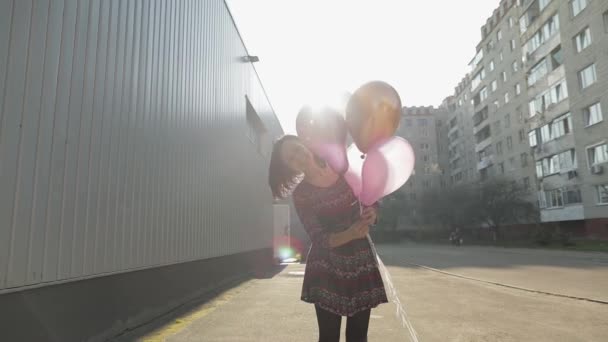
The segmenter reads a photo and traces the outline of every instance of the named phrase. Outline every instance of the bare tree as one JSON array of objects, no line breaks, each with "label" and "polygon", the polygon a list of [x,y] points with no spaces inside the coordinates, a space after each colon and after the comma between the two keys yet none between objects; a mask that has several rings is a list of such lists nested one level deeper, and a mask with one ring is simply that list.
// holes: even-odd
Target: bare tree
[{"label": "bare tree", "polygon": [[428,192],[423,195],[419,204],[419,210],[422,217],[429,223],[437,223],[448,229],[465,228],[474,225],[478,223],[478,215],[474,212],[478,204],[478,197],[476,194],[475,188],[469,185],[459,185],[445,189],[435,189]]},{"label": "bare tree", "polygon": [[501,228],[506,225],[527,222],[535,222],[538,217],[538,210],[536,204],[529,201],[529,191],[516,182],[504,179],[493,179],[480,184],[477,192],[479,196],[479,203],[477,215],[480,221],[486,224],[494,234],[494,239],[497,240],[501,238]]}]

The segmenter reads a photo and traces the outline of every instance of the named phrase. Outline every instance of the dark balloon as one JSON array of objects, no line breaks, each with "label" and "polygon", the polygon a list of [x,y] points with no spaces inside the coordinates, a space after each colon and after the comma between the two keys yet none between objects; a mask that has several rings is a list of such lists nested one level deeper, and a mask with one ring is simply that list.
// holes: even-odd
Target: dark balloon
[{"label": "dark balloon", "polygon": [[401,116],[401,100],[395,89],[387,83],[379,81],[374,81],[366,84],[357,89],[348,102],[346,110],[346,124],[354,142],[361,152],[366,153],[374,145],[394,135],[399,124]]}]

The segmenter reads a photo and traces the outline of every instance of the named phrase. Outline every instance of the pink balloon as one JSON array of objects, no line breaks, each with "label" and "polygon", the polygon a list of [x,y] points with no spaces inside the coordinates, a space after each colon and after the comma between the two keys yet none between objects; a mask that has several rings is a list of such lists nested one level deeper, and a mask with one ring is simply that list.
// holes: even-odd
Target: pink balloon
[{"label": "pink balloon", "polygon": [[348,164],[346,148],[343,144],[337,143],[325,143],[318,142],[314,143],[310,143],[308,144],[312,151],[321,158],[326,161],[333,170],[338,173],[342,173],[346,171],[348,167]]},{"label": "pink balloon", "polygon": [[346,148],[347,130],[345,121],[343,115],[336,110],[328,107],[318,109],[314,109],[309,106],[304,106],[300,111],[296,119],[296,130],[303,143],[307,146],[318,156],[326,161],[333,170],[340,174],[346,171],[348,167],[348,161],[346,157]]},{"label": "pink balloon", "polygon": [[369,150],[364,161],[361,176],[362,181],[361,192],[359,197],[362,204],[368,206],[372,205],[385,196],[399,189],[408,179],[411,175],[414,168],[415,161],[415,157],[413,149],[409,143],[404,139],[400,137],[392,137],[376,145]]},{"label": "pink balloon", "polygon": [[348,168],[344,176],[345,179],[355,194],[358,198],[361,192],[362,184],[362,172],[364,160],[360,157],[364,154],[355,146],[357,145],[353,144],[347,149]]}]

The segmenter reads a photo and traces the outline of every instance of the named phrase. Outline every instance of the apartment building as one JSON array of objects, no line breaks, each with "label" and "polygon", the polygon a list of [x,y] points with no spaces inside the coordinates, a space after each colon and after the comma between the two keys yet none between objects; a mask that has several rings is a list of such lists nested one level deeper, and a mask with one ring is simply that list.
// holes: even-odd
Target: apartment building
[{"label": "apartment building", "polygon": [[470,183],[478,180],[477,163],[477,156],[475,152],[475,136],[472,131],[474,127],[472,117],[473,110],[471,100],[471,94],[470,79],[467,74],[455,90],[455,94],[445,99],[440,107],[446,112],[447,140],[439,141],[446,145],[447,153],[447,166],[446,173],[449,184]]},{"label": "apartment building", "polygon": [[504,0],[481,29],[481,40],[477,47],[475,56],[470,63],[470,71],[441,106],[447,112],[448,138],[448,170],[450,184],[502,177],[509,178],[530,189],[538,201],[543,222],[558,222],[569,221],[593,234],[607,234],[608,227],[608,125],[604,119],[608,98],[608,1],[590,0]]},{"label": "apartment building", "polygon": [[547,1],[548,0],[524,1],[521,9],[520,30],[522,45],[522,56],[527,74],[528,120],[528,132],[529,144],[534,157],[542,222],[548,222],[581,220],[589,231],[600,232],[608,230],[608,135],[608,127],[603,113],[608,107],[608,2],[599,0]]},{"label": "apartment building", "polygon": [[404,107],[402,111],[402,119],[396,135],[403,137],[409,141],[413,148],[417,157],[414,173],[403,189],[407,199],[414,201],[421,197],[423,193],[434,188],[441,188],[447,186],[448,182],[446,177],[448,165],[447,146],[447,133],[448,129],[446,123],[447,111],[442,108],[426,107]]},{"label": "apartment building", "polygon": [[482,28],[482,39],[477,47],[477,52],[471,63],[470,91],[472,99],[470,105],[466,103],[465,110],[472,108],[472,118],[474,151],[477,157],[475,168],[479,175],[481,181],[496,177],[508,177],[528,188],[534,187],[534,170],[526,135],[526,111],[528,103],[525,91],[525,71],[523,66],[520,33],[517,19],[521,13],[521,8],[515,1],[503,1]]}]

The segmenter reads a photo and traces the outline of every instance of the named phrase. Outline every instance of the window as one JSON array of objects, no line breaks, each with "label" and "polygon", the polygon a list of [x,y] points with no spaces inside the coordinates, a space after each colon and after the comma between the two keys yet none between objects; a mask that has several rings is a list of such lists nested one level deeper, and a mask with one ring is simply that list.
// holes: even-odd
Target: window
[{"label": "window", "polygon": [[493,92],[497,90],[497,80],[493,80],[491,83],[491,91]]},{"label": "window", "polygon": [[248,131],[247,132],[247,136],[252,143],[256,148],[261,155],[266,156],[266,152],[268,152],[264,150],[264,140],[267,131],[261,119],[247,97],[246,98],[246,119]]},{"label": "window", "polygon": [[417,122],[418,126],[427,126],[427,119],[423,119],[419,118],[418,120],[417,118]]},{"label": "window", "polygon": [[510,43],[510,47],[511,51],[514,51],[516,47],[515,40],[511,40]]},{"label": "window", "polygon": [[483,67],[473,78],[471,82],[471,86],[472,90],[476,89],[481,83],[482,80],[485,79],[485,70]]},{"label": "window", "polygon": [[504,94],[504,100],[505,104],[509,103],[510,99],[509,94],[508,92]]},{"label": "window", "polygon": [[551,128],[550,124],[546,124],[540,128],[540,141],[543,143],[545,143],[551,140]]},{"label": "window", "polygon": [[503,153],[503,148],[502,141],[501,141],[496,144],[496,154],[498,155],[502,155]]},{"label": "window", "polygon": [[546,101],[547,105],[554,104],[561,102],[563,100],[568,97],[566,81],[562,79],[562,81],[558,83],[553,87],[551,89],[549,94],[550,98],[550,100]]},{"label": "window", "polygon": [[563,205],[563,198],[562,189],[557,189],[549,191],[546,192],[547,200],[547,208],[551,208],[562,207]]},{"label": "window", "polygon": [[530,87],[547,74],[548,70],[547,60],[543,59],[533,67],[530,71],[527,79],[528,83]]},{"label": "window", "polygon": [[504,118],[504,124],[505,128],[509,128],[511,125],[510,118],[510,114],[506,114]]},{"label": "window", "polygon": [[512,137],[510,136],[508,137],[507,137],[506,141],[507,148],[510,152],[513,148],[513,144]]},{"label": "window", "polygon": [[561,153],[557,155],[558,157],[559,166],[558,171],[562,172],[572,170],[577,168],[576,156],[574,148],[570,150]]},{"label": "window", "polygon": [[512,28],[514,25],[514,21],[513,17],[509,17],[508,21],[509,25],[509,28]]},{"label": "window", "polygon": [[500,104],[498,100],[495,100],[493,103],[494,106],[497,110],[500,106]]},{"label": "window", "polygon": [[520,95],[521,93],[521,87],[519,83],[518,82],[515,86],[515,93],[516,95]]},{"label": "window", "polygon": [[406,127],[411,127],[412,125],[412,120],[410,119],[406,119],[405,122]]},{"label": "window", "polygon": [[540,114],[545,112],[545,110],[551,109],[552,105],[560,102],[568,97],[567,86],[566,81],[567,80],[563,79],[559,81],[547,91],[539,95],[535,98],[529,102],[529,111],[530,117]]},{"label": "window", "polygon": [[502,74],[502,79],[505,84],[507,81],[507,73],[503,71]]},{"label": "window", "polygon": [[491,136],[490,125],[486,126],[482,129],[475,135],[476,137],[476,142],[479,143],[487,139]]},{"label": "window", "polygon": [[529,12],[527,12],[521,17],[520,18],[519,22],[520,30],[520,34],[524,34],[527,29],[530,23],[529,17],[530,19]]},{"label": "window", "polygon": [[525,139],[525,131],[522,129],[520,129],[518,133],[519,133],[519,142],[523,142]]},{"label": "window", "polygon": [[494,71],[495,67],[494,60],[492,60],[491,62],[490,60],[489,67],[490,72],[493,71]]},{"label": "window", "polygon": [[563,64],[563,55],[562,50],[560,45],[551,52],[551,62],[552,70],[554,70]]},{"label": "window", "polygon": [[565,205],[572,204],[582,203],[582,198],[580,189],[576,186],[555,189],[543,192],[539,192],[539,200],[541,208],[554,208],[561,207]]},{"label": "window", "polygon": [[537,161],[536,164],[536,172],[537,178],[542,178],[543,176],[543,168],[542,161]]},{"label": "window", "polygon": [[608,184],[602,184],[596,186],[597,194],[597,203],[600,204],[608,204]]},{"label": "window", "polygon": [[[557,13],[546,22],[540,29],[525,43],[524,50],[525,53],[531,53],[537,50],[544,42],[548,40],[559,31],[559,18]],[[527,17],[525,22],[523,22],[523,17],[521,21],[520,19],[520,24],[524,24],[526,26],[523,32],[527,29]]]},{"label": "window", "polygon": [[608,162],[608,143],[601,144],[587,148],[587,153],[588,161],[590,166],[598,165],[603,163]]},{"label": "window", "polygon": [[607,11],[603,13],[603,17],[604,27],[605,32],[608,33],[608,11]]},{"label": "window", "polygon": [[572,128],[572,121],[570,113],[568,113],[554,120],[550,125],[551,135],[551,139],[553,140],[570,133]]},{"label": "window", "polygon": [[579,33],[573,38],[577,53],[579,53],[589,46],[590,45],[592,41],[591,36],[591,32],[589,27],[587,27]]},{"label": "window", "polygon": [[565,188],[563,192],[564,202],[564,204],[571,204],[582,203],[582,198],[580,189],[577,187],[571,187],[569,188]]},{"label": "window", "polygon": [[501,62],[504,60],[503,52],[501,50],[499,53],[499,58]]},{"label": "window", "polygon": [[547,176],[559,173],[559,158],[558,154],[548,158],[542,159],[542,172],[543,176]]},{"label": "window", "polygon": [[587,4],[587,0],[572,0],[571,3],[572,16],[576,16],[582,11],[586,8]]},{"label": "window", "polygon": [[603,117],[601,108],[601,104],[598,102],[588,107],[583,109],[583,114],[584,118],[585,126],[590,126],[602,121],[603,121]]},{"label": "window", "polygon": [[537,146],[538,143],[537,132],[536,130],[533,130],[528,133],[529,139],[529,143],[530,147],[534,147]]},{"label": "window", "polygon": [[498,164],[498,168],[501,174],[504,174],[505,172],[504,163],[502,162]]},{"label": "window", "polygon": [[429,159],[427,155],[424,155],[423,157],[423,161],[427,162]]},{"label": "window", "polygon": [[478,112],[473,116],[473,122],[474,126],[478,126],[481,123],[488,118],[488,107],[486,106]]},{"label": "window", "polygon": [[525,189],[530,189],[530,179],[529,177],[525,177],[523,180],[523,185]]},{"label": "window", "polygon": [[497,39],[499,42],[502,38],[502,32],[503,31],[499,30],[497,32]]},{"label": "window", "polygon": [[512,70],[514,73],[518,71],[518,62],[516,61],[515,60],[512,64]]},{"label": "window", "polygon": [[528,154],[526,153],[522,153],[521,155],[520,153],[520,158],[521,166],[522,168],[527,167],[528,163]]},{"label": "window", "polygon": [[541,11],[553,0],[539,0],[539,8]]},{"label": "window", "polygon": [[582,70],[578,73],[581,86],[582,89],[584,89],[596,82],[596,75],[595,64],[593,64],[589,66]]},{"label": "window", "polygon": [[485,101],[488,97],[488,92],[486,87],[484,87],[480,92],[480,101]]}]

